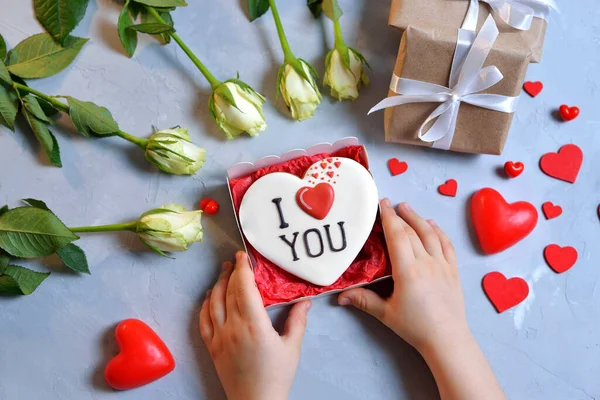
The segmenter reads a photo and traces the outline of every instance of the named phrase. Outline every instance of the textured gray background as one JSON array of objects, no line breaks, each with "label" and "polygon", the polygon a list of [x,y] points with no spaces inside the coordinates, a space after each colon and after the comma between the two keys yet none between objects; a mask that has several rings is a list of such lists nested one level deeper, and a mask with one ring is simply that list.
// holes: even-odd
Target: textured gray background
[{"label": "textured gray background", "polygon": [[[173,201],[193,208],[204,195],[217,198],[223,207],[217,216],[204,218],[206,241],[171,261],[146,252],[132,234],[86,235],[79,243],[87,252],[93,276],[79,276],[64,269],[54,258],[23,264],[54,274],[30,297],[0,298],[0,399],[221,399],[224,395],[196,328],[199,302],[216,277],[219,264],[241,246],[224,182],[225,169],[231,164],[347,136],[357,136],[367,145],[381,195],[412,203],[423,216],[436,219],[456,243],[470,324],[509,398],[515,399],[591,399],[600,397],[600,342],[598,276],[600,225],[597,217],[600,153],[598,107],[600,80],[600,9],[596,0],[564,2],[562,14],[554,16],[548,32],[543,63],[530,68],[529,79],[543,81],[547,87],[535,100],[524,95],[503,156],[470,156],[383,143],[383,114],[366,117],[366,111],[386,94],[400,35],[386,24],[389,0],[341,0],[346,14],[342,21],[348,43],[362,50],[373,66],[372,83],[355,102],[338,104],[326,96],[315,117],[303,123],[292,122],[275,102],[275,74],[282,58],[270,14],[251,26],[241,8],[242,0],[196,1],[173,14],[178,32],[222,80],[237,73],[273,101],[265,106],[270,129],[256,139],[242,138],[228,143],[209,119],[207,108],[208,85],[174,43],[164,48],[145,37],[133,59],[123,56],[115,26],[120,6],[108,0],[95,0],[75,34],[92,38],[73,65],[57,76],[29,83],[41,91],[92,100],[109,108],[124,130],[140,136],[150,134],[152,124],[162,128],[178,125],[189,127],[194,141],[208,149],[207,164],[195,178],[167,176],[146,164],[140,150],[117,138],[86,140],[76,134],[66,117],[54,130],[61,144],[64,168],[48,166],[29,130],[20,125],[15,135],[0,128],[0,202],[16,206],[23,197],[43,198],[68,225],[112,223],[135,219],[142,211]],[[360,313],[336,307],[331,297],[315,300],[291,399],[426,399],[438,397],[432,376],[418,354],[379,323]],[[527,200],[538,206],[549,199],[563,206],[564,216],[552,221],[541,220],[533,234],[517,246],[496,256],[481,257],[471,240],[465,213],[468,197],[483,185],[499,189],[509,201]],[[115,352],[112,330],[118,321],[132,317],[143,319],[167,342],[179,365],[171,375],[144,388],[116,394],[102,380],[102,368]],[[324,57],[333,40],[330,23],[314,23],[302,0],[278,2],[293,50],[314,64],[322,75]],[[481,277],[492,269],[526,278],[532,291],[525,303],[498,316],[480,289]],[[575,186],[545,177],[537,166],[540,156],[569,142],[583,148],[586,161]],[[11,47],[27,36],[41,31],[28,0],[0,0],[0,31]],[[581,257],[575,268],[557,276],[543,263],[542,248],[553,242],[577,247]],[[571,123],[558,123],[551,114],[562,102],[580,106],[582,116]],[[509,182],[495,172],[508,160],[524,161],[526,173]],[[459,181],[459,194],[455,199],[438,196],[436,187],[450,177]],[[385,165],[390,156],[409,162],[408,173],[392,179]]]}]

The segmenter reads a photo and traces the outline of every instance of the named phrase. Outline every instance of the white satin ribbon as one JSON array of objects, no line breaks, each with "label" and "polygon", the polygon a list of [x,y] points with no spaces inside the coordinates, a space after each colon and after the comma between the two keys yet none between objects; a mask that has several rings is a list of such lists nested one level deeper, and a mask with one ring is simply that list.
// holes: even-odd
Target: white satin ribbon
[{"label": "white satin ribbon", "polygon": [[[558,7],[554,0],[479,0],[488,4],[491,8],[500,18],[504,22],[515,29],[522,30],[529,30],[535,17],[548,21],[550,14],[553,9],[558,11]],[[475,30],[478,17],[478,9],[477,0],[470,0],[470,6],[462,29]]]},{"label": "white satin ribbon", "polygon": [[[398,96],[388,97],[370,109],[369,114],[382,109],[413,103],[441,103],[423,123],[418,132],[418,137],[425,142],[434,142],[433,147],[446,150],[450,149],[455,130],[461,102],[488,109],[506,113],[515,113],[518,98],[491,94],[478,94],[502,80],[503,76],[497,67],[493,66],[482,68],[498,36],[499,32],[491,14],[487,19],[471,46],[459,67],[453,64],[450,88],[426,82],[402,78],[394,75],[390,87]],[[429,130],[424,130],[432,121],[435,121]],[[455,53],[455,64],[457,58]]]}]

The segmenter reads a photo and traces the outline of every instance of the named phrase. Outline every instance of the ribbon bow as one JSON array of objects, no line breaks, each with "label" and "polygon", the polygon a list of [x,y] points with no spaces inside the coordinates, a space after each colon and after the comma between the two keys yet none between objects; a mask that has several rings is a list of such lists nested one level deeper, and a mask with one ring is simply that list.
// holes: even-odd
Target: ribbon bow
[{"label": "ribbon bow", "polygon": [[[491,8],[500,18],[500,19],[513,28],[521,30],[529,30],[534,17],[541,18],[547,21],[552,9],[559,10],[554,0],[479,0],[488,4]],[[478,0],[470,0],[471,3],[469,9],[463,28],[474,31],[477,25],[478,11]]]},{"label": "ribbon bow", "polygon": [[[370,110],[369,114],[382,109],[412,103],[442,103],[432,113],[421,126],[418,133],[418,137],[425,142],[435,142],[432,147],[449,150],[454,135],[461,102],[488,109],[508,113],[515,112],[518,98],[491,94],[478,94],[502,80],[503,76],[497,67],[493,66],[482,68],[484,63],[488,56],[499,33],[498,28],[490,14],[463,60],[455,54],[450,81],[451,88],[425,82],[402,78],[394,75],[390,88],[399,95],[384,99]],[[428,131],[424,132],[425,127],[436,120]]]}]

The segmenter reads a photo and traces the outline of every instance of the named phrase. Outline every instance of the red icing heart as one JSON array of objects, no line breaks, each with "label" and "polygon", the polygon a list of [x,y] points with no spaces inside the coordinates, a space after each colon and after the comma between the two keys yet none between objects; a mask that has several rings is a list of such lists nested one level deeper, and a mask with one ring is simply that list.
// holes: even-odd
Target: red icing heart
[{"label": "red icing heart", "polygon": [[451,197],[455,197],[457,193],[458,185],[456,180],[452,179],[450,179],[444,184],[440,185],[438,189],[440,194]]},{"label": "red icing heart", "polygon": [[471,214],[474,226],[483,252],[487,254],[498,253],[516,244],[530,234],[538,223],[538,213],[535,207],[527,202],[507,203],[500,193],[490,188],[484,188],[474,194],[471,201]]},{"label": "red icing heart", "polygon": [[559,113],[561,117],[564,121],[569,121],[573,120],[578,117],[580,113],[580,109],[577,107],[570,107],[567,105],[562,104],[559,108]]},{"label": "red icing heart", "polygon": [[313,178],[317,179],[319,175],[318,173],[313,173],[312,176]]},{"label": "red icing heart", "polygon": [[515,163],[511,161],[505,163],[504,168],[505,173],[509,176],[509,177],[514,178],[518,177],[524,170],[524,163],[520,162]]},{"label": "red icing heart", "polygon": [[501,313],[517,305],[526,299],[529,293],[529,288],[527,282],[521,278],[515,278],[507,279],[504,275],[499,272],[490,272],[483,279],[483,287],[487,296],[499,313]]},{"label": "red icing heart", "polygon": [[561,148],[558,153],[548,153],[541,158],[540,165],[542,171],[548,175],[557,179],[573,183],[575,182],[583,162],[583,154],[581,149],[577,146],[573,144],[568,144]]},{"label": "red icing heart", "polygon": [[327,165],[327,164],[326,162],[322,162],[321,164],[320,162],[320,165],[322,169],[326,169]]},{"label": "red icing heart", "polygon": [[299,189],[296,195],[296,201],[300,208],[309,215],[318,220],[323,220],[328,214],[334,202],[335,195],[333,187],[330,184],[322,182],[312,188],[310,187],[303,187]]},{"label": "red icing heart", "polygon": [[109,362],[105,369],[104,375],[107,383],[116,390],[128,390],[145,385],[163,377],[175,369],[175,362],[167,346],[151,328],[142,321],[135,319],[128,319],[119,323],[115,331],[115,337],[121,352]]},{"label": "red icing heart", "polygon": [[562,207],[555,205],[551,202],[546,202],[542,205],[542,209],[545,216],[548,220],[555,218],[561,215],[563,210],[562,211]]},{"label": "red icing heart", "polygon": [[529,81],[524,83],[523,87],[526,92],[531,96],[535,98],[542,90],[543,86],[542,82],[538,82],[540,81],[534,82]]},{"label": "red icing heart", "polygon": [[333,161],[333,159],[332,158],[328,158],[325,160],[329,163],[332,163]]},{"label": "red icing heart", "polygon": [[338,168],[339,168],[341,164],[342,163],[338,161],[334,163],[335,167]]},{"label": "red icing heart", "polygon": [[332,171],[328,171],[327,174],[330,178],[333,178],[334,174],[334,172]]},{"label": "red icing heart", "polygon": [[544,250],[544,256],[549,266],[557,273],[562,273],[568,270],[573,267],[576,262],[578,258],[578,254],[576,249],[572,247],[561,247],[555,244],[547,246]]},{"label": "red icing heart", "polygon": [[402,174],[407,171],[409,165],[405,162],[400,162],[397,158],[393,158],[388,161],[388,166],[392,176],[396,176]]}]

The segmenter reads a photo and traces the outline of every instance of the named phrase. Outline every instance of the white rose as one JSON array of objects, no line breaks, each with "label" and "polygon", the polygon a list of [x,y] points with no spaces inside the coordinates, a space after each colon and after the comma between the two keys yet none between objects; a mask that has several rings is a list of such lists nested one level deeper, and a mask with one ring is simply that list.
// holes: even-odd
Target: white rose
[{"label": "white rose", "polygon": [[154,164],[167,173],[178,175],[193,175],[201,168],[206,158],[206,154],[205,149],[198,147],[192,143],[189,135],[187,129],[181,128],[173,128],[160,131],[151,136],[146,147],[146,159]]},{"label": "white rose", "polygon": [[142,215],[137,224],[137,230],[140,240],[150,248],[158,253],[183,251],[187,250],[187,246],[195,242],[201,242],[203,239],[203,229],[201,223],[201,217],[202,211],[188,211],[185,207],[175,204],[162,205],[159,209],[152,210]]},{"label": "white rose", "polygon": [[[303,60],[298,59],[293,61],[294,65],[287,63],[282,66],[279,72],[278,84],[278,88],[293,118],[299,121],[312,117],[321,101],[321,94],[318,88],[313,75],[314,71],[310,65]],[[297,72],[301,68],[302,73]]]},{"label": "white rose", "polygon": [[[369,85],[369,79],[365,72],[363,64],[365,61],[361,54],[355,50],[347,47],[341,47],[331,50],[326,59],[326,70],[324,80],[324,84],[331,87],[331,95],[339,100],[349,99],[354,100],[359,96],[359,89],[361,84]],[[342,56],[345,53],[348,59],[344,60]]]}]

